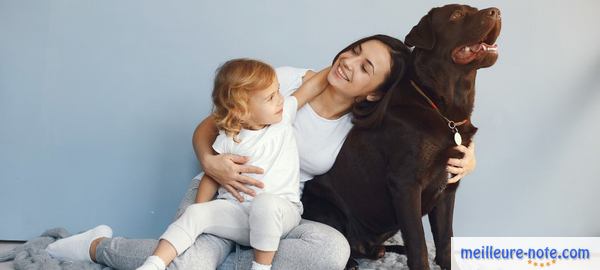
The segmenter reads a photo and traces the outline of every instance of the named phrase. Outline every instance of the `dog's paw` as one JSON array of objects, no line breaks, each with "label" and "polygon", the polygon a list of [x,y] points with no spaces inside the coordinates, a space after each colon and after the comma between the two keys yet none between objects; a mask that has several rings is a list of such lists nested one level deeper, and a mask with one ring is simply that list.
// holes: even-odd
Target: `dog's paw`
[{"label": "dog's paw", "polygon": [[350,257],[345,268],[345,270],[359,270],[359,266],[358,262],[354,259]]},{"label": "dog's paw", "polygon": [[451,269],[451,267],[450,258],[439,259],[437,258],[436,257],[435,262],[440,268],[445,270],[446,268],[447,270]]}]

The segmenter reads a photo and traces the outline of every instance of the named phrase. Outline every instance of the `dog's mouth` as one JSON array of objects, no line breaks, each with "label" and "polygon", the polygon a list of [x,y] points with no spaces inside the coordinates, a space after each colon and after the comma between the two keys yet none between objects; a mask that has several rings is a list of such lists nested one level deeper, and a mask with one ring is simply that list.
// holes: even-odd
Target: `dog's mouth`
[{"label": "dog's mouth", "polygon": [[466,64],[470,63],[476,59],[482,58],[486,55],[491,54],[498,55],[498,46],[495,42],[499,34],[500,29],[500,25],[496,23],[489,31],[481,40],[475,43],[457,47],[453,50],[452,54],[452,58],[455,63],[460,64]]}]

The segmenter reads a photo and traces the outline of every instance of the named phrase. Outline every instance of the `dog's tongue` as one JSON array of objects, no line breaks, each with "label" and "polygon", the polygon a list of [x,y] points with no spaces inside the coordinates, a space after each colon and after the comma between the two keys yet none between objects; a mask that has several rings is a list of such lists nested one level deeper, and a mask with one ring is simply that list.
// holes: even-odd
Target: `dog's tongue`
[{"label": "dog's tongue", "polygon": [[453,59],[457,64],[465,64],[470,62],[475,58],[476,54],[481,48],[480,44],[475,44],[477,45],[463,47],[453,54]]},{"label": "dog's tongue", "polygon": [[497,44],[489,45],[485,43],[479,43],[469,46],[464,46],[454,53],[453,58],[454,61],[459,64],[466,64],[472,61],[477,55],[481,51],[497,51]]}]

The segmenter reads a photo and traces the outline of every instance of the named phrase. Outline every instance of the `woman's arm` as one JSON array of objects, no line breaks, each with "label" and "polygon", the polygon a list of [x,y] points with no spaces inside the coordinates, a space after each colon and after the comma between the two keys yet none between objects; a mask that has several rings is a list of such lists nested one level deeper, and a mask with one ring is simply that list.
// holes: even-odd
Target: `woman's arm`
[{"label": "woman's arm", "polygon": [[230,154],[216,154],[212,148],[212,145],[216,138],[218,133],[213,117],[209,116],[200,123],[195,130],[193,137],[193,145],[195,153],[205,173],[231,193],[234,197],[243,202],[243,198],[238,192],[243,192],[249,195],[254,196],[256,192],[244,185],[252,185],[261,188],[264,186],[262,182],[247,176],[240,173],[251,173],[262,174],[263,170],[257,167],[244,164],[248,161],[247,157]]},{"label": "woman's arm", "polygon": [[455,183],[461,179],[465,176],[471,173],[476,167],[475,146],[474,142],[470,142],[472,143],[467,147],[460,145],[455,147],[455,149],[463,153],[464,155],[462,159],[457,159],[453,158],[449,159],[447,169],[448,172],[455,175],[449,179],[447,183]]},{"label": "woman's arm", "polygon": [[213,116],[211,115],[204,119],[196,128],[194,132],[192,140],[193,146],[197,158],[202,164],[205,157],[209,157],[216,154],[212,148],[212,144],[215,140],[218,134],[218,130],[216,127]]},{"label": "woman's arm", "polygon": [[326,88],[327,84],[327,75],[329,72],[331,67],[328,67],[315,74],[306,74],[304,78],[302,84],[292,95],[296,97],[298,104],[298,109],[300,108],[319,94]]}]

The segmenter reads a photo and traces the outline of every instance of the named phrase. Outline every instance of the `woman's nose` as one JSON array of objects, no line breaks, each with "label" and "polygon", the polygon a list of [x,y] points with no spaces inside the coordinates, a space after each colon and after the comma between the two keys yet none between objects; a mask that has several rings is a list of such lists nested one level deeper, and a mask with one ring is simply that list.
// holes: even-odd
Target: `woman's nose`
[{"label": "woman's nose", "polygon": [[352,70],[361,63],[362,59],[363,60],[361,56],[357,55],[353,55],[345,59],[345,63],[346,67]]}]

